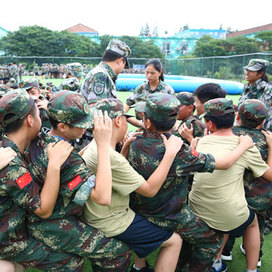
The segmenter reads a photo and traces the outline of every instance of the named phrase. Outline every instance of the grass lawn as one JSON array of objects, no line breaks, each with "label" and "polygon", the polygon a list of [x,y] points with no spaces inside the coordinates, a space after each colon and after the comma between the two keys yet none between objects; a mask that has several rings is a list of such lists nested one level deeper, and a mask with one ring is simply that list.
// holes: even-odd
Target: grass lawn
[{"label": "grass lawn", "polygon": [[[233,261],[227,262],[229,270],[227,271],[232,272],[245,271],[246,267],[246,260],[240,251],[239,247],[241,243],[241,238],[236,240],[233,251]],[[263,247],[263,251],[264,255],[262,258],[262,266],[259,270],[262,272],[272,272],[272,260],[271,256],[272,248],[272,233],[265,236],[265,241]],[[149,255],[147,259],[151,266],[155,267],[154,266],[157,254],[158,254],[158,249]],[[124,103],[131,92],[118,92],[118,98]],[[86,259],[85,261],[84,272],[90,272],[94,270],[92,270],[90,262]],[[234,104],[238,104],[239,95],[228,95],[227,98],[232,99]],[[58,79],[56,80],[47,80],[53,82],[57,87],[62,80]],[[38,272],[41,270],[33,269],[29,269],[28,272]],[[133,130],[134,127],[130,125],[128,130]]]}]

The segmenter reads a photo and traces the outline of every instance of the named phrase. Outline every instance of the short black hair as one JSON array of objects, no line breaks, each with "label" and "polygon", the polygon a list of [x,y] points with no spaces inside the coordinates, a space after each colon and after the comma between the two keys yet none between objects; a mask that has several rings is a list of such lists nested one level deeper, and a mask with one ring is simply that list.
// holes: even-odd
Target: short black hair
[{"label": "short black hair", "polygon": [[123,58],[124,58],[125,61],[125,58],[121,55],[119,54],[114,51],[110,50],[106,50],[104,53],[103,58],[102,56],[102,61],[108,62],[112,62],[116,60],[116,59]]},{"label": "short black hair", "polygon": [[200,102],[204,104],[206,102],[212,99],[219,98],[225,98],[226,94],[226,92],[224,89],[223,90],[219,84],[211,83],[207,83],[199,86],[193,93],[193,95],[197,97],[200,101]]},{"label": "short black hair", "polygon": [[211,121],[214,123],[217,129],[223,129],[232,128],[234,123],[235,118],[235,114],[233,111],[232,113],[228,113],[223,116],[204,116],[204,118],[206,122]]},{"label": "short black hair", "polygon": [[[37,106],[36,108],[34,103],[32,107],[30,110],[27,114],[25,118],[14,120],[16,121],[11,122],[11,123],[4,126],[4,132],[7,134],[15,132],[19,130],[22,126],[25,119],[28,115],[34,116],[35,114],[38,109]],[[4,121],[9,119],[13,117],[14,115],[13,113],[9,113],[4,117]]]},{"label": "short black hair", "polygon": [[[62,122],[60,122],[54,119],[49,116],[49,120],[51,124],[53,129],[57,129],[57,125],[60,123],[64,123]],[[65,124],[69,126],[69,128],[73,128],[73,126],[65,123]]]},{"label": "short black hair", "polygon": [[149,119],[154,126],[156,130],[161,131],[167,131],[171,129],[172,129],[176,122],[176,119],[171,119],[159,121],[155,120],[147,115],[148,114],[144,113],[145,119]]}]

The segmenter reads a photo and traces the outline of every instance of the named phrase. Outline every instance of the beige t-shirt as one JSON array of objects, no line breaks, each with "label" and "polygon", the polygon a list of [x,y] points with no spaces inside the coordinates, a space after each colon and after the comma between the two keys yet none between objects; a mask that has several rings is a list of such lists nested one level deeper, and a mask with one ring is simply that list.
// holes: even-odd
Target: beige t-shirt
[{"label": "beige t-shirt", "polygon": [[[245,152],[237,161],[233,166],[226,170],[216,170],[212,173],[195,173],[191,192],[189,194],[189,205],[195,214],[205,221],[212,228],[223,231],[229,231],[236,228],[244,223],[249,218],[249,212],[246,201],[243,183],[243,179],[244,169],[246,168],[252,171],[255,177],[259,177],[263,175],[265,171],[269,168],[265,162],[262,159],[258,149],[254,146]],[[239,142],[238,136],[233,136],[229,137],[225,136],[219,136],[209,135],[200,139],[196,150],[205,153],[209,153],[218,158],[224,157],[227,153],[236,148]]]},{"label": "beige t-shirt", "polygon": [[[105,206],[99,205],[89,199],[87,201],[84,207],[84,217],[88,224],[104,232],[106,236],[110,237],[115,236],[124,232],[132,222],[135,216],[134,211],[129,206],[129,194],[139,188],[146,180],[134,170],[124,156],[117,152],[111,148],[110,152],[110,156],[112,175],[112,197],[110,206]],[[97,170],[97,145],[94,139],[84,153],[83,158],[90,169],[96,174]]]}]

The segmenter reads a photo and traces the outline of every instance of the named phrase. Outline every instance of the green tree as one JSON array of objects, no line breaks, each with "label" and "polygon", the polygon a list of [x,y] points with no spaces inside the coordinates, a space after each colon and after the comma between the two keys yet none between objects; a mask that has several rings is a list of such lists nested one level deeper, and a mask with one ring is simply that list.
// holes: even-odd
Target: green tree
[{"label": "green tree", "polygon": [[264,31],[260,32],[255,35],[255,39],[261,43],[263,51],[264,50],[271,51],[272,49],[272,31]]},{"label": "green tree", "polygon": [[207,35],[206,35],[202,37],[197,41],[197,42],[193,52],[193,55],[197,57],[201,57],[218,56],[223,56],[227,54],[227,53],[223,46],[223,40],[215,39]]},{"label": "green tree", "polygon": [[231,55],[243,54],[254,53],[259,51],[259,49],[258,42],[254,39],[249,38],[244,36],[240,36],[236,37],[231,37],[225,40],[223,44],[224,47],[227,53]]},{"label": "green tree", "polygon": [[7,36],[3,37],[0,41],[0,50],[4,51],[6,56],[70,56],[77,57],[90,56],[91,52],[97,51],[97,45],[89,39],[83,36],[80,36],[76,34],[65,31],[58,32],[50,30],[46,28],[34,25],[36,26],[26,26],[20,27],[18,31],[13,32],[9,32]]}]

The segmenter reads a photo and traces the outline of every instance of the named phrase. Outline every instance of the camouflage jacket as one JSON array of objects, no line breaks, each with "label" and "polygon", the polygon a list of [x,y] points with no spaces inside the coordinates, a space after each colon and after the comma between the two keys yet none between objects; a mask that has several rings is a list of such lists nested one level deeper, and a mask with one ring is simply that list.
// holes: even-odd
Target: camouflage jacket
[{"label": "camouflage jacket", "polygon": [[[73,201],[78,190],[80,188],[84,189],[86,181],[93,176],[83,160],[74,149],[68,158],[61,168],[61,173],[59,195],[52,215],[47,220],[64,217],[68,215],[79,215],[82,211],[82,207]],[[47,147],[49,143],[60,141],[57,137],[51,136],[44,131],[42,131],[31,144],[27,153],[26,159],[29,164],[29,169],[31,174],[37,183],[41,186],[45,183],[48,162]],[[31,222],[36,221],[40,221],[39,217],[32,215],[30,218]],[[91,190],[87,190],[87,198],[89,195]]]},{"label": "camouflage jacket", "polygon": [[134,89],[132,94],[129,97],[126,102],[126,104],[130,106],[133,105],[138,102],[143,101],[145,102],[147,98],[148,95],[153,93],[158,92],[170,94],[172,94],[174,95],[175,93],[172,87],[164,82],[160,80],[159,85],[155,88],[157,89],[152,90],[148,81],[146,81],[141,84]]},{"label": "camouflage jacket", "polygon": [[28,246],[27,241],[29,237],[26,230],[26,223],[27,213],[32,213],[41,205],[40,196],[40,186],[34,182],[29,172],[27,164],[15,143],[4,134],[2,142],[2,147],[11,147],[18,155],[11,161],[7,167],[3,168],[0,172],[0,220],[1,224],[0,231],[0,258],[8,254],[12,255],[25,250]]},{"label": "camouflage jacket", "polygon": [[265,121],[264,126],[265,129],[272,131],[272,84],[259,79],[254,83],[252,85],[246,84],[240,98],[239,99],[238,105],[242,104],[246,99],[258,99],[264,103],[267,107],[268,111],[268,116]]},{"label": "camouflage jacket", "polygon": [[[249,206],[256,212],[266,210],[272,205],[272,183],[267,181],[261,177],[258,178],[254,177],[251,171],[246,169],[244,175],[244,182],[246,198]],[[262,157],[265,162],[268,156],[268,146],[266,142],[265,136],[262,134],[261,130],[249,128],[242,126],[237,126],[233,128],[233,132],[237,135],[248,135],[252,138]]]},{"label": "camouflage jacket", "polygon": [[85,79],[81,88],[81,92],[89,104],[97,102],[97,100],[108,98],[117,98],[115,82],[117,78],[111,67],[104,62],[100,62],[98,66],[97,66],[89,72]]},{"label": "camouflage jacket", "polygon": [[[192,175],[195,172],[212,172],[215,168],[215,161],[212,155],[199,153],[189,147],[188,145],[184,144],[178,153],[174,161],[166,179],[159,191],[153,198],[144,197],[138,194],[134,193],[131,196],[131,206],[133,210],[142,215],[152,222],[167,228],[175,228],[177,221],[182,220],[180,212],[183,205],[187,205],[188,183],[188,176]],[[156,169],[160,163],[164,155],[165,151],[164,145],[160,134],[147,131],[145,131],[142,136],[138,136],[136,140],[131,144],[128,159],[133,168],[147,180]],[[169,138],[170,134],[164,134]]]}]

